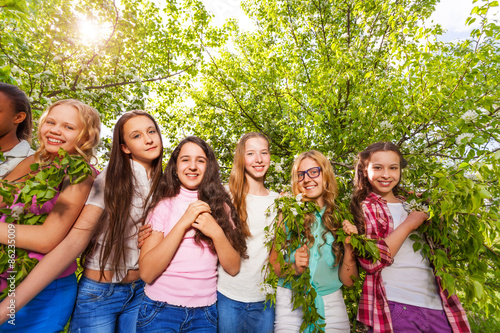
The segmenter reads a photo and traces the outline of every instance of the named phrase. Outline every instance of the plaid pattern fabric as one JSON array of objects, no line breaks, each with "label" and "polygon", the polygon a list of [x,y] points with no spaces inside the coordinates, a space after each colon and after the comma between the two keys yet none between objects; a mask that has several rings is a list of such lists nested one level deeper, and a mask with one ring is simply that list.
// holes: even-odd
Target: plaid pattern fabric
[{"label": "plaid pattern fabric", "polygon": [[[366,325],[372,327],[374,333],[379,333],[393,332],[391,316],[381,275],[381,270],[385,267],[393,263],[390,251],[384,239],[394,230],[394,224],[386,200],[379,195],[372,192],[367,197],[362,204],[363,213],[366,227],[366,236],[371,239],[375,239],[380,252],[381,259],[374,262],[370,259],[358,257],[358,260],[361,266],[367,273],[364,283],[358,310],[357,319]],[[444,309],[453,332],[471,332],[465,311],[456,295],[449,296],[447,292],[441,289],[440,277],[436,277],[440,295]]]}]

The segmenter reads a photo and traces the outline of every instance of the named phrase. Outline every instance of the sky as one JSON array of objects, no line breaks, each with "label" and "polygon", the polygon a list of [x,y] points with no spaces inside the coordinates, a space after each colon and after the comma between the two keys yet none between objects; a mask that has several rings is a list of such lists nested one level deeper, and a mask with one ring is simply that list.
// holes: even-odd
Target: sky
[{"label": "sky", "polygon": [[[441,0],[436,7],[435,11],[429,21],[440,24],[447,32],[439,39],[444,42],[468,37],[472,29],[477,26],[477,22],[472,26],[466,26],[465,22],[474,6],[481,4],[480,0],[474,5],[471,0]],[[240,0],[203,0],[206,9],[214,14],[214,24],[221,25],[229,18],[235,18],[239,21],[239,25],[241,29],[246,31],[251,30],[253,25],[251,20],[246,16],[240,6]],[[495,11],[490,13],[489,17],[493,17],[500,18],[498,6]]]}]

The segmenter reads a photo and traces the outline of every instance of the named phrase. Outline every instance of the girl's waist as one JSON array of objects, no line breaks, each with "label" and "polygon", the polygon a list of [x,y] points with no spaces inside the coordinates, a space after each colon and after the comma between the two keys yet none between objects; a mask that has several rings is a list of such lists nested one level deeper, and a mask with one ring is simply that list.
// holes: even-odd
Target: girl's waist
[{"label": "girl's waist", "polygon": [[97,282],[106,283],[131,283],[135,281],[140,279],[139,270],[135,269],[128,270],[124,278],[117,282],[115,278],[114,280],[115,272],[113,271],[104,271],[102,277],[100,270],[96,270],[88,268],[85,268],[83,274],[86,277]]}]

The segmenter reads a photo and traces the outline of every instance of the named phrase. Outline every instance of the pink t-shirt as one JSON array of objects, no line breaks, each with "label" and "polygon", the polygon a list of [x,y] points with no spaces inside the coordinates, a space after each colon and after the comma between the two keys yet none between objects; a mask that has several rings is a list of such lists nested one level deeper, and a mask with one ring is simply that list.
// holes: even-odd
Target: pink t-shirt
[{"label": "pink t-shirt", "polygon": [[[199,307],[211,305],[216,302],[217,274],[217,266],[218,260],[217,255],[212,253],[205,243],[202,247],[194,242],[195,228],[190,228],[186,233],[169,265],[157,279],[151,284],[147,284],[145,288],[146,295],[153,300],[160,301],[173,305],[188,307]],[[190,204],[198,200],[198,191],[190,191],[181,187],[179,195],[175,197],[162,200],[154,209],[149,220],[153,230],[163,232],[165,236],[169,233],[185,212]]]}]

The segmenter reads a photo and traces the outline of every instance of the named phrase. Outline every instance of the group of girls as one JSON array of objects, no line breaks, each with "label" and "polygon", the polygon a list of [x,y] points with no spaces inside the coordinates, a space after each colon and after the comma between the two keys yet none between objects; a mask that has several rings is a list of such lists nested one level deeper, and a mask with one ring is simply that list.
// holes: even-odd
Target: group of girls
[{"label": "group of girls", "polygon": [[[280,270],[274,250],[269,254],[265,246],[264,228],[276,218],[265,213],[279,195],[265,188],[265,177],[270,164],[269,140],[260,133],[246,133],[237,144],[228,189],[222,186],[216,157],[208,144],[197,137],[186,137],[175,149],[162,173],[163,146],[158,125],[147,112],[131,111],[124,114],[115,125],[109,165],[99,174],[95,173],[82,183],[73,186],[64,178],[52,203],[46,207],[30,209],[50,213],[42,226],[16,226],[16,247],[37,251],[40,261],[15,291],[15,298],[7,298],[0,304],[0,322],[13,318],[8,306],[15,303],[15,325],[5,321],[0,331],[60,332],[72,314],[69,332],[298,332],[302,322],[302,312],[292,308],[290,286],[281,280],[275,307],[265,301],[266,296],[261,290],[262,268],[269,259],[278,274]],[[390,143],[375,143],[360,153],[356,169],[355,189],[351,206],[355,218],[354,224],[334,219],[337,186],[332,166],[326,157],[318,151],[308,151],[298,156],[292,167],[292,190],[294,195],[303,194],[304,200],[316,201],[321,210],[305,217],[308,243],[292,251],[291,259],[297,276],[309,266],[312,285],[318,295],[315,302],[327,332],[348,332],[350,328],[340,286],[351,286],[358,275],[357,262],[367,271],[358,318],[374,332],[406,331],[469,332],[466,317],[457,297],[448,295],[440,289],[428,261],[418,252],[413,252],[409,234],[428,218],[424,213],[406,213],[397,192],[402,170],[406,162],[396,146]],[[90,163],[98,140],[100,124],[97,111],[76,100],[64,100],[52,104],[40,118],[38,130],[40,146],[33,157],[28,157],[1,176],[12,182],[20,182],[37,174],[29,168],[33,162],[51,163],[61,147],[71,154],[81,155]],[[25,137],[12,135],[30,115],[29,104],[23,109],[17,107],[12,96],[0,90],[0,117],[8,117],[10,131],[0,137],[0,147],[5,154]],[[348,237],[343,244],[336,243],[334,234],[340,227],[349,234],[365,232],[368,237],[376,239],[382,259],[376,262],[356,256]],[[75,260],[82,252],[83,273],[76,292]],[[7,244],[7,230],[5,223],[0,223],[0,243]],[[278,216],[283,222],[288,216]]]}]

